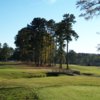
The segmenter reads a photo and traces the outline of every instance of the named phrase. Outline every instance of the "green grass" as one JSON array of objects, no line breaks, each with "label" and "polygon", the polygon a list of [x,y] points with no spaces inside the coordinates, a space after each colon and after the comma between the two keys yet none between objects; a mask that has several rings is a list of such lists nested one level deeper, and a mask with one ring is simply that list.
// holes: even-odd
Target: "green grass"
[{"label": "green grass", "polygon": [[[39,91],[39,92],[41,99],[42,100],[99,100],[100,98],[100,86],[99,88],[95,86],[90,87],[92,86],[63,86],[61,87],[53,87],[45,88]],[[44,94],[46,95],[43,95]]]},{"label": "green grass", "polygon": [[100,75],[100,67],[92,66],[81,66],[77,65],[79,66],[75,65],[71,65],[70,68],[73,69],[78,70],[84,73],[92,73],[98,75]]},{"label": "green grass", "polygon": [[6,68],[8,69],[0,69],[0,77],[4,78],[8,78],[6,79],[11,78],[27,78],[38,77],[42,77],[46,76],[45,72],[45,68],[44,70],[37,70],[33,69],[35,70],[31,69],[12,69]]},{"label": "green grass", "polygon": [[30,89],[30,90],[26,88],[18,87],[10,87],[8,88],[0,88],[0,100],[35,100],[35,97],[36,95],[33,88],[33,90]]},{"label": "green grass", "polygon": [[[100,75],[100,66],[87,66],[75,65],[69,65],[70,70],[71,69],[80,71],[82,73],[92,73],[98,75]],[[66,65],[64,63],[63,68],[66,68]],[[59,67],[58,63],[57,66],[58,67]]]},{"label": "green grass", "polygon": [[[1,63],[0,64],[0,100],[99,100],[100,98],[100,77],[84,76],[66,76],[50,77],[46,77],[46,72],[51,70],[49,69],[37,69],[31,66],[25,65],[9,64],[6,63],[6,65]],[[79,70],[82,72],[86,72],[93,73],[99,75],[100,75],[100,69],[97,67],[91,67],[71,65],[70,68],[77,70]]]}]

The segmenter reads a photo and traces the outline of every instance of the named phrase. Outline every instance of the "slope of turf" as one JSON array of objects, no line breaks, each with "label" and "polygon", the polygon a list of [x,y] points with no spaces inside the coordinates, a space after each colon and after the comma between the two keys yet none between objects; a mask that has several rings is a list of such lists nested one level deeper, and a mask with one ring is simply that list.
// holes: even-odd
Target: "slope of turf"
[{"label": "slope of turf", "polygon": [[[12,64],[0,65],[0,100],[99,100],[100,98],[100,79],[99,77],[85,76],[79,75],[81,76],[66,76],[50,77],[46,77],[46,72],[51,70],[49,69],[41,69],[37,68],[37,69],[30,66],[24,65],[18,64],[20,65]],[[95,67],[91,67],[81,66],[69,66],[72,68],[76,70],[80,70],[82,72],[88,72],[100,75],[100,73],[99,68]]]}]

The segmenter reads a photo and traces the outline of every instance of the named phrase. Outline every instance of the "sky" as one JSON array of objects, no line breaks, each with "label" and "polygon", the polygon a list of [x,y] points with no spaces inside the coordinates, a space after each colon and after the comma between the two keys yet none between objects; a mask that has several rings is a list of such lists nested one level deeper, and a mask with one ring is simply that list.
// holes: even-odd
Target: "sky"
[{"label": "sky", "polygon": [[78,53],[100,53],[100,52],[97,51],[97,46],[100,42],[100,35],[96,33],[100,32],[100,27],[99,29],[100,23],[100,16],[94,18],[87,21],[83,18],[78,16],[81,12],[80,10],[76,8],[76,1],[78,0],[0,0],[0,43],[2,43],[2,44],[6,42],[10,46],[14,48],[16,47],[14,43],[15,39],[15,37],[20,29],[26,27],[28,23],[29,25],[33,19],[37,17],[46,18],[47,20],[52,19],[56,21],[56,22],[60,22],[63,18],[62,16],[67,13],[72,14],[74,14],[76,18],[76,22],[73,26],[73,28],[77,33],[79,36],[78,40],[76,41],[73,39],[74,40],[69,43],[69,49],[72,50],[73,50]]}]

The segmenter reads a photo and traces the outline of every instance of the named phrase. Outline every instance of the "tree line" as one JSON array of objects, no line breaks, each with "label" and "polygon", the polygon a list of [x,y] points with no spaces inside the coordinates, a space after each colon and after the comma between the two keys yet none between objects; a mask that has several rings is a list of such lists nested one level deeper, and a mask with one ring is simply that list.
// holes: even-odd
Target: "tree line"
[{"label": "tree line", "polygon": [[70,50],[69,53],[69,63],[72,64],[80,65],[91,66],[100,66],[100,54],[96,54],[82,53],[77,53],[73,50]]},{"label": "tree line", "polygon": [[[77,53],[73,50],[71,50],[68,52],[69,58],[69,64],[81,65],[85,66],[83,65],[88,66],[100,66],[100,54],[96,54],[82,53]],[[20,57],[20,52],[17,51],[17,49],[18,48],[14,49],[11,47],[6,43],[2,44],[0,42],[0,61],[21,61],[22,58],[20,58],[21,56]],[[51,63],[59,64],[60,63],[59,56],[56,54],[54,60],[55,61]],[[64,53],[63,57],[64,55],[63,64],[66,64],[67,54],[64,50],[63,55]],[[57,53],[59,51],[54,51]],[[46,64],[46,61],[45,62]]]}]

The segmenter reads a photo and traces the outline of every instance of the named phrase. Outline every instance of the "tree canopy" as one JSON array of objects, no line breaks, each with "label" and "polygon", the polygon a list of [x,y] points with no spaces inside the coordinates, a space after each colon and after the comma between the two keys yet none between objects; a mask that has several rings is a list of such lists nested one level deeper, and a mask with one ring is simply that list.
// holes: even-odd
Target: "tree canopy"
[{"label": "tree canopy", "polygon": [[85,19],[89,19],[94,17],[95,16],[100,15],[100,0],[78,0],[76,4],[78,8],[80,8],[81,11],[84,11],[79,15],[85,17]]},{"label": "tree canopy", "polygon": [[27,27],[21,29],[16,36],[15,41],[16,47],[17,45],[17,51],[19,48],[19,53],[21,53],[20,55],[20,59],[24,61],[34,61],[37,66],[39,66],[47,63],[49,64],[52,58],[52,56],[51,52],[53,52],[54,46],[53,38],[52,36],[53,30],[53,26],[55,22],[52,20],[47,21],[46,19],[42,18],[41,18],[37,17],[39,18],[34,18],[29,26],[28,24]]}]

